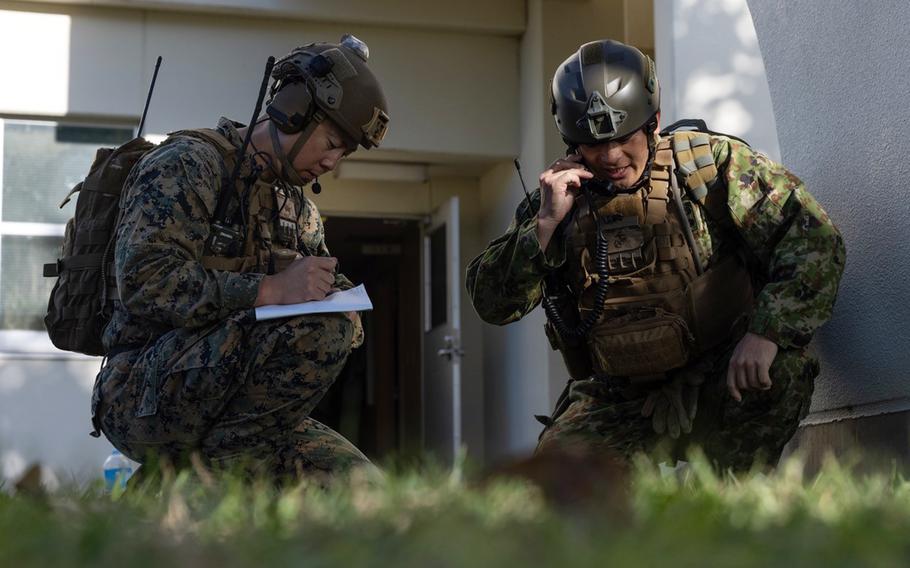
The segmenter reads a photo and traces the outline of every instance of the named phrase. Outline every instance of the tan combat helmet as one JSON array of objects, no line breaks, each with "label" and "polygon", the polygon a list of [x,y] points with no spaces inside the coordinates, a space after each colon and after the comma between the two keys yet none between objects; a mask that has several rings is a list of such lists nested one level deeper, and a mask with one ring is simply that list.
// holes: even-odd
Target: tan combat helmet
[{"label": "tan combat helmet", "polygon": [[[358,144],[367,149],[379,146],[386,133],[389,120],[386,101],[379,82],[367,65],[369,50],[366,44],[352,35],[344,35],[339,43],[313,43],[297,48],[277,62],[272,73],[273,81],[266,110],[270,123],[274,150],[282,161],[285,180],[300,186],[303,182],[290,165],[308,137],[322,120],[330,119],[345,133],[354,147]],[[288,134],[302,133],[286,156],[280,149],[276,129]]]},{"label": "tan combat helmet", "polygon": [[659,86],[653,61],[636,48],[611,40],[600,40],[584,44],[557,68],[552,83],[552,110],[558,129],[567,145],[594,144],[624,137],[654,122],[660,105]]}]

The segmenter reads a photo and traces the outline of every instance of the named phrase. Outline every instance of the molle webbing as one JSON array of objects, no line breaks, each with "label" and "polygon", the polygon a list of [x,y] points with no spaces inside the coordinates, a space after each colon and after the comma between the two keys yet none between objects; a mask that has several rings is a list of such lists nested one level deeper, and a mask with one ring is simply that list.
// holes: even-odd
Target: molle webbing
[{"label": "molle webbing", "polygon": [[657,147],[650,177],[650,191],[647,197],[647,212],[646,223],[650,225],[658,225],[665,221],[667,214],[667,207],[669,199],[669,190],[672,160],[672,151],[667,143],[662,141]]},{"label": "molle webbing", "polygon": [[709,136],[705,133],[685,131],[672,134],[672,144],[680,173],[684,175],[685,183],[693,198],[699,202],[704,203],[709,187],[717,177],[718,171],[715,164]]},{"label": "molle webbing", "polygon": [[[706,206],[724,203],[723,192],[707,193],[718,176],[708,135],[696,132],[681,132],[660,140],[655,150],[649,186],[633,193],[610,195],[580,195],[576,199],[576,209],[567,236],[571,252],[568,264],[581,315],[593,309],[595,284],[599,278],[592,267],[598,231],[607,240],[610,286],[604,298],[604,314],[587,337],[586,341],[594,372],[605,376],[658,377],[724,342],[735,335],[749,313],[752,295],[748,273],[736,257],[726,257],[699,276],[684,229],[687,221],[683,208],[669,203],[674,187],[669,176],[682,174],[689,199]],[[595,225],[592,207],[600,219],[599,227]],[[674,173],[674,162],[680,165]]]},{"label": "molle webbing", "polygon": [[654,226],[654,239],[658,262],[655,266],[655,272],[659,274],[663,273],[683,271],[693,266],[685,239],[674,226],[667,222]]},{"label": "molle webbing", "polygon": [[249,195],[245,197],[245,213],[243,243],[236,256],[203,255],[201,262],[205,268],[235,272],[259,272],[270,274],[283,270],[299,256],[296,230],[290,233],[288,242],[283,242],[280,234],[275,232],[274,223],[284,215],[295,220],[298,216],[301,206],[295,196],[288,196],[284,203],[285,207],[281,208],[271,184],[259,180],[248,188]]}]

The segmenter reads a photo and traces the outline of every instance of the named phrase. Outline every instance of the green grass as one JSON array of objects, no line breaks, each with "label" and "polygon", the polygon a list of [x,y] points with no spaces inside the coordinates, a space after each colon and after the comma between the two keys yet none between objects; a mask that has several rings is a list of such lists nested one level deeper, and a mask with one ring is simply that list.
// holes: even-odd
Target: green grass
[{"label": "green grass", "polygon": [[0,566],[130,566],[202,567],[229,566],[557,566],[905,566],[910,564],[910,483],[896,473],[859,474],[832,461],[815,477],[807,478],[799,461],[792,459],[768,475],[719,476],[698,459],[685,472],[668,476],[640,463],[633,476],[628,514],[610,514],[595,504],[584,511],[558,512],[546,504],[539,490],[515,480],[479,487],[462,479],[461,471],[402,471],[377,480],[357,477],[325,487],[306,483],[279,490],[267,484],[245,484],[230,476],[206,485],[183,473],[159,488],[104,495],[99,487],[63,489],[46,498],[0,494]]}]

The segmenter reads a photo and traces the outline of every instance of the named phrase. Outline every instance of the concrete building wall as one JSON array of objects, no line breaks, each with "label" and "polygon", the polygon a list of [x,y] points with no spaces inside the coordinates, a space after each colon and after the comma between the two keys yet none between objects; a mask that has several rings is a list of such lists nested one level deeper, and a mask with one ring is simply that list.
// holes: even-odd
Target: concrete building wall
[{"label": "concrete building wall", "polygon": [[901,132],[908,121],[907,105],[901,103],[910,85],[908,50],[910,7],[904,2],[892,1],[869,4],[832,4],[828,2],[655,0],[656,60],[663,89],[664,124],[681,117],[703,117],[713,129],[734,133],[783,163],[804,180],[844,234],[849,259],[833,318],[815,338],[814,346],[822,358],[822,373],[817,383],[811,413],[791,446],[807,450],[815,465],[823,452],[876,447],[878,452],[908,455],[910,393],[905,379],[910,335],[903,323],[910,313],[906,303],[908,252],[900,245],[904,220],[910,211],[901,185],[909,167],[901,158],[908,144]]},{"label": "concrete building wall", "polygon": [[[816,387],[810,425],[907,411],[910,406],[910,387],[906,377],[910,362],[910,335],[906,323],[910,314],[910,253],[904,245],[910,211],[905,184],[910,166],[904,158],[910,151],[910,142],[905,134],[910,118],[910,108],[905,101],[910,88],[910,5],[901,0],[885,0],[873,3],[832,3],[819,0],[795,3],[775,0],[750,3],[768,76],[784,162],[801,176],[843,232],[848,250],[846,270],[833,320],[819,334],[816,344],[823,358],[823,373]],[[907,445],[895,439],[895,449],[907,456]],[[904,413],[903,431],[909,421]]]},{"label": "concrete building wall", "polygon": [[519,36],[524,28],[524,0],[499,0],[492,2],[485,0],[462,0],[458,2],[415,2],[411,0],[345,0],[342,6],[335,0],[21,0],[30,4],[76,5],[96,7],[114,7],[136,9],[153,12],[200,13],[210,16],[237,15],[247,18],[288,19],[327,22],[365,23],[396,27],[474,31],[490,34]]},{"label": "concrete building wall", "polygon": [[[0,93],[0,114],[99,118],[133,124],[138,123],[156,56],[164,58],[146,128],[147,133],[165,133],[179,128],[212,126],[222,114],[244,122],[249,120],[267,56],[283,54],[306,41],[336,41],[345,33],[354,33],[371,47],[371,68],[383,80],[392,121],[382,154],[454,154],[474,157],[515,155],[518,146],[515,95],[518,67],[518,36],[435,29],[393,27],[364,23],[332,23],[233,15],[219,15],[76,6],[52,7],[44,4],[0,2],[4,33],[0,35],[0,67],[15,76]],[[36,80],[36,62],[43,66],[41,81]],[[491,96],[491,85],[497,93],[513,96]]]},{"label": "concrete building wall", "polygon": [[20,475],[30,463],[40,462],[54,471],[59,479],[87,479],[100,476],[102,462],[112,449],[108,444],[90,437],[90,395],[99,360],[86,357],[51,358],[44,354],[32,356],[20,354],[0,356],[0,481]]},{"label": "concrete building wall", "polygon": [[[393,122],[383,150],[354,154],[355,161],[365,158],[427,169],[426,183],[323,178],[324,191],[316,200],[323,214],[424,218],[450,196],[461,197],[462,272],[470,256],[482,247],[479,178],[494,163],[518,152],[519,44],[524,21],[524,1],[509,0],[480,11],[474,0],[454,6],[401,0],[387,3],[354,2],[342,9],[334,2],[229,1],[141,2],[109,1],[57,2],[0,2],[0,117],[75,120],[91,123],[136,125],[156,55],[165,57],[145,132],[163,133],[176,128],[212,125],[222,113],[245,122],[249,120],[266,56],[283,54],[304,41],[336,40],[349,31],[370,44],[372,66],[385,85]],[[83,479],[94,476],[110,449],[105,441],[89,438],[89,394],[101,360],[55,351],[42,332],[0,332],[0,477],[16,476],[31,461],[40,461],[67,476]],[[485,428],[482,331],[462,288],[463,359],[463,438],[472,456],[483,459]],[[388,10],[398,10],[401,18],[390,20]]]},{"label": "concrete building wall", "polygon": [[[546,412],[548,398],[549,360],[545,340],[540,333],[542,322],[541,314],[537,313],[506,327],[499,327],[483,324],[482,331],[484,340],[483,371],[485,386],[487,436],[486,459],[495,462],[506,456],[518,454],[533,447],[535,432],[534,413]],[[546,123],[542,110],[545,106],[545,74],[543,68],[543,52],[542,1],[528,1],[527,29],[521,41],[520,72],[520,129],[521,149],[519,157],[530,191],[535,187],[537,174],[543,166],[545,157],[543,132]],[[473,251],[478,255],[486,243],[496,238],[510,223],[517,203],[524,195],[512,160],[505,160],[492,168],[480,179],[480,200],[482,215],[482,245]]]}]

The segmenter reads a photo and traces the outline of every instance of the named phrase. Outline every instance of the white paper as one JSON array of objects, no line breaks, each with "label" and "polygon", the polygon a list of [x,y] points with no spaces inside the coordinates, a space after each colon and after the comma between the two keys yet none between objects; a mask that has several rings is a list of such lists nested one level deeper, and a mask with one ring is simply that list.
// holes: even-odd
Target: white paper
[{"label": "white paper", "polygon": [[256,321],[309,314],[373,310],[373,305],[363,285],[348,290],[337,292],[328,296],[324,300],[284,305],[268,305],[255,308]]}]

